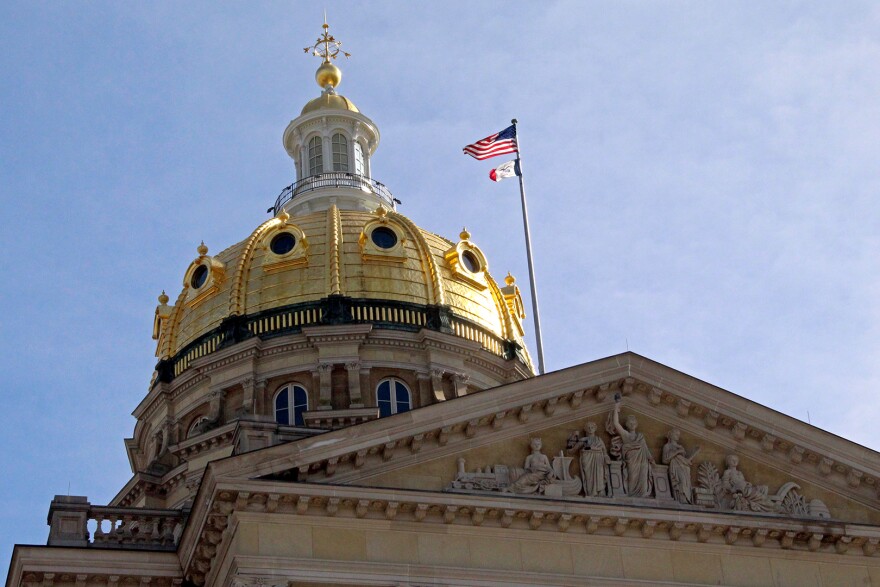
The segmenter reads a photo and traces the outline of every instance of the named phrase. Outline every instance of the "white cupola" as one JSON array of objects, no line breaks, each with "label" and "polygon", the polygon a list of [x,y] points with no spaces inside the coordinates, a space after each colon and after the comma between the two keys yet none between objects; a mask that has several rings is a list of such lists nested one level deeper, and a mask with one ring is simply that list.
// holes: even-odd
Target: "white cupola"
[{"label": "white cupola", "polygon": [[323,59],[316,73],[316,81],[322,89],[321,95],[306,104],[298,117],[290,122],[283,135],[283,143],[286,151],[295,162],[297,181],[280,195],[274,209],[275,214],[283,210],[294,216],[326,209],[335,204],[338,208],[373,211],[380,206],[395,209],[395,200],[386,187],[372,177],[371,158],[379,143],[379,132],[374,122],[361,113],[351,101],[336,91],[343,73],[332,62],[341,52],[345,57],[350,55],[340,50],[341,43],[328,33],[329,25],[323,24],[323,33],[314,46],[305,50]]}]

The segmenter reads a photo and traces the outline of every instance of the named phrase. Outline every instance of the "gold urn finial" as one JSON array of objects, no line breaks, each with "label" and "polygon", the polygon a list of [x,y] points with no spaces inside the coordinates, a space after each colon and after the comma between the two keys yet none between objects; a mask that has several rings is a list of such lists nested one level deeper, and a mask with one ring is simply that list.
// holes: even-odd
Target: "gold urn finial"
[{"label": "gold urn finial", "polygon": [[351,55],[341,49],[342,42],[336,40],[333,36],[329,34],[329,26],[326,21],[326,13],[323,26],[323,32],[314,45],[303,49],[305,53],[309,53],[322,59],[322,63],[316,72],[316,81],[321,88],[328,91],[338,86],[341,81],[342,74],[340,69],[331,62],[337,59],[340,53],[347,58]]},{"label": "gold urn finial", "polygon": [[202,240],[201,243],[197,248],[197,252],[200,256],[204,256],[208,253],[208,248]]},{"label": "gold urn finial", "polygon": [[161,306],[162,305],[166,305],[169,300],[169,297],[163,289],[162,292],[158,297],[158,300]]},{"label": "gold urn finial", "polygon": [[511,286],[514,285],[515,281],[515,277],[509,272],[505,278],[505,282],[507,286]]},{"label": "gold urn finial", "polygon": [[466,241],[470,239],[471,235],[468,231],[466,227],[463,227],[462,232],[461,230],[460,236],[461,240]]}]

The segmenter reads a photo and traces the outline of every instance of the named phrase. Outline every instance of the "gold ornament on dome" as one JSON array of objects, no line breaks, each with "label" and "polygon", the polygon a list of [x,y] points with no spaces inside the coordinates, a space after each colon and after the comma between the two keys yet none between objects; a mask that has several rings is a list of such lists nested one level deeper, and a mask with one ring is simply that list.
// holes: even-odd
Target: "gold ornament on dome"
[{"label": "gold ornament on dome", "polygon": [[341,81],[342,73],[340,69],[331,62],[341,54],[347,58],[351,56],[350,53],[341,50],[342,42],[335,39],[329,32],[329,26],[326,21],[326,15],[323,26],[323,32],[314,45],[309,47],[305,47],[304,51],[322,59],[322,63],[316,72],[316,81],[322,89],[333,88],[337,87]]}]

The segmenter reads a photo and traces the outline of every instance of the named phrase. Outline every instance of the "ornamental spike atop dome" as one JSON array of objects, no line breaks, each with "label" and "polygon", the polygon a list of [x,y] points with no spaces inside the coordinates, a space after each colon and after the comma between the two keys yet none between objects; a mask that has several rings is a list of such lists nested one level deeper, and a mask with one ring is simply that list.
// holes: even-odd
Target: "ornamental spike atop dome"
[{"label": "ornamental spike atop dome", "polygon": [[335,39],[335,37],[329,34],[329,25],[327,24],[325,11],[323,32],[314,45],[304,48],[304,52],[322,59],[322,63],[316,72],[316,81],[320,87],[326,91],[330,92],[341,83],[342,74],[340,69],[331,62],[341,54],[348,59],[351,55],[341,49],[342,42]]}]

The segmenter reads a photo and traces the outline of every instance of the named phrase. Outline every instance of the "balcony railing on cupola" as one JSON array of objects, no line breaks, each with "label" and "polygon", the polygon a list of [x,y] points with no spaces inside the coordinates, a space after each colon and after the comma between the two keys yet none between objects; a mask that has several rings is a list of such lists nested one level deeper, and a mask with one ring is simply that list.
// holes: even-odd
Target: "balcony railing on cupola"
[{"label": "balcony railing on cupola", "polygon": [[392,209],[396,211],[396,204],[401,203],[392,194],[384,184],[365,176],[347,172],[327,172],[306,177],[284,188],[276,199],[274,206],[270,207],[266,212],[274,215],[278,213],[284,205],[302,194],[316,190],[334,188],[352,188],[375,194]]}]

